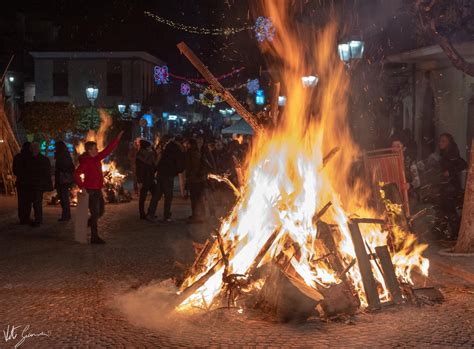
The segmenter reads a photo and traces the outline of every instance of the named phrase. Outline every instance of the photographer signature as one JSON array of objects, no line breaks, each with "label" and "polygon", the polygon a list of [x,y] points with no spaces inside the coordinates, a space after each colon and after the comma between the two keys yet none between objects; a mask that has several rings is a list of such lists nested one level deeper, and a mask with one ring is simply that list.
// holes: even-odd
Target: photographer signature
[{"label": "photographer signature", "polygon": [[29,332],[30,325],[26,325],[12,326],[8,325],[6,329],[3,330],[4,339],[6,343],[10,341],[14,341],[18,339],[14,347],[16,349],[22,345],[27,339],[35,337],[50,337],[51,331],[46,332],[42,331],[38,333]]}]

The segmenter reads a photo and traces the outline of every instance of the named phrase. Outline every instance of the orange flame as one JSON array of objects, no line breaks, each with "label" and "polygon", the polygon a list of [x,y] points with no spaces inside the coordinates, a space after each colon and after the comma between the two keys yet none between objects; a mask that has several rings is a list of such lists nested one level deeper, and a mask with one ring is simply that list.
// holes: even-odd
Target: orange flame
[{"label": "orange flame", "polygon": [[[324,216],[324,222],[337,225],[340,233],[338,247],[346,266],[356,257],[348,226],[349,216],[376,217],[376,213],[367,204],[371,191],[361,183],[349,185],[351,165],[359,153],[358,147],[353,143],[346,119],[349,78],[344,66],[337,57],[336,46],[337,27],[333,22],[319,32],[302,35],[303,29],[288,21],[289,1],[267,1],[264,6],[267,17],[271,18],[277,34],[271,44],[271,50],[275,57],[283,61],[283,68],[280,74],[287,91],[287,103],[278,127],[272,131],[256,137],[246,163],[244,186],[237,202],[229,216],[221,223],[220,232],[229,261],[226,273],[247,274],[259,252],[274,231],[279,231],[277,236],[260,264],[268,262],[281,253],[285,254],[298,277],[310,287],[327,287],[340,282],[337,273],[321,260],[322,251],[318,246],[318,231],[312,217],[329,201],[333,203]],[[429,262],[420,255],[427,246],[417,245],[414,235],[406,234],[405,242],[397,252],[392,256],[397,275],[402,281],[411,282],[410,273],[415,267],[427,275]],[[224,289],[223,266],[199,288],[178,306],[177,310],[190,310],[195,307],[208,308]],[[221,258],[220,247],[215,243],[203,262],[203,267],[185,280],[181,287],[182,291],[206,274]],[[376,225],[363,225],[360,230],[370,250],[388,243],[388,233]],[[359,267],[356,263],[346,274],[357,291],[362,304],[366,304]],[[379,294],[382,300],[390,300],[381,272],[372,260],[374,275],[380,286]],[[312,89],[304,88],[300,78],[309,74],[320,76],[315,97]],[[323,164],[323,157],[336,147],[343,149],[327,164]],[[307,47],[312,48],[310,53],[305,51]]]}]

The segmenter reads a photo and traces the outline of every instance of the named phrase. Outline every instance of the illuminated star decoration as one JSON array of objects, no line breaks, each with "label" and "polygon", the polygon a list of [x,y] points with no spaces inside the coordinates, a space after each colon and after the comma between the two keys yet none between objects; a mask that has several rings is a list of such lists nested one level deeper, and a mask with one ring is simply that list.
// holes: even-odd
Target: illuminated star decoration
[{"label": "illuminated star decoration", "polygon": [[191,88],[190,90],[190,85],[187,83],[181,83],[180,90],[181,95],[186,96],[190,94]]},{"label": "illuminated star decoration", "polygon": [[260,87],[259,85],[259,81],[258,79],[254,79],[252,80],[248,80],[247,85],[247,89],[250,94],[252,94],[256,92]]},{"label": "illuminated star decoration", "polygon": [[262,42],[266,40],[271,41],[272,41],[275,34],[275,28],[272,23],[270,19],[262,16],[261,16],[257,18],[255,25],[255,31],[256,37],[258,42]]},{"label": "illuminated star decoration", "polygon": [[188,105],[192,105],[194,103],[195,99],[196,98],[192,95],[187,95],[189,96],[186,96],[187,103]]},{"label": "illuminated star decoration", "polygon": [[158,85],[167,84],[169,81],[169,75],[168,68],[165,64],[164,66],[155,66],[154,69],[154,79],[156,84]]}]

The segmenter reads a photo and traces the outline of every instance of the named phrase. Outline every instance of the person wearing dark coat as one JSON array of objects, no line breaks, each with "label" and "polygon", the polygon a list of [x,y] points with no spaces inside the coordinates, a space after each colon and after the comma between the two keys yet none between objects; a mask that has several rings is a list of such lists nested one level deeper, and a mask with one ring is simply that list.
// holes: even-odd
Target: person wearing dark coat
[{"label": "person wearing dark coat", "polygon": [[26,167],[27,163],[31,157],[30,142],[25,142],[21,148],[21,152],[15,155],[13,161],[13,172],[16,177],[16,182],[18,205],[18,216],[21,224],[30,224],[31,206],[27,203],[29,203],[28,193],[26,189],[27,176]]},{"label": "person wearing dark coat", "polygon": [[53,190],[51,175],[51,165],[49,159],[40,153],[40,144],[33,142],[31,145],[31,156],[29,160],[26,164],[26,174],[27,178],[26,185],[26,189],[28,193],[28,205],[33,207],[34,215],[35,219],[32,225],[36,227],[41,225],[43,220],[43,210],[42,205],[44,192],[48,192]]},{"label": "person wearing dark coat", "polygon": [[186,186],[189,191],[191,202],[192,215],[188,218],[188,223],[202,223],[205,214],[204,210],[203,193],[206,179],[203,173],[203,163],[201,153],[199,149],[198,142],[193,138],[188,141],[189,146],[186,152],[185,157]]},{"label": "person wearing dark coat", "polygon": [[[140,144],[140,149],[137,153],[135,166],[137,183],[139,190],[139,209],[140,219],[146,219],[151,215],[152,219],[154,215],[152,203],[156,200],[157,191],[155,179],[156,165],[156,154],[150,142],[141,139]],[[145,210],[145,202],[148,192],[150,192],[152,197],[147,213]]]},{"label": "person wearing dark coat", "polygon": [[157,175],[156,179],[157,183],[157,194],[155,198],[150,204],[150,210],[151,218],[154,218],[154,216],[158,202],[164,195],[164,205],[163,222],[168,223],[172,221],[171,218],[172,214],[171,209],[173,197],[174,183],[174,178],[180,173],[184,171],[184,153],[182,150],[180,145],[171,136],[164,136],[160,144],[161,154],[157,167]]},{"label": "person wearing dark coat", "polygon": [[435,235],[445,234],[450,239],[456,239],[460,226],[460,217],[456,208],[462,204],[463,196],[463,189],[461,183],[461,172],[467,168],[467,164],[465,160],[461,158],[458,147],[452,135],[448,133],[442,133],[439,139],[439,148],[440,158],[439,162],[440,170],[439,200],[436,208]]},{"label": "person wearing dark coat", "polygon": [[55,187],[61,204],[62,212],[60,219],[58,221],[62,222],[71,220],[70,199],[70,189],[74,181],[74,172],[75,168],[70,154],[66,145],[63,141],[57,141],[55,144]]}]

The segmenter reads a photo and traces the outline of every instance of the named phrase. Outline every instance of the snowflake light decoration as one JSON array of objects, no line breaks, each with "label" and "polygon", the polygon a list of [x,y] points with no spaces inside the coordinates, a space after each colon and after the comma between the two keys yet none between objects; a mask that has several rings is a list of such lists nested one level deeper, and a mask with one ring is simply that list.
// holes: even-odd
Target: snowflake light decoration
[{"label": "snowflake light decoration", "polygon": [[154,69],[154,79],[156,84],[158,85],[167,84],[169,81],[169,75],[168,68],[165,64],[164,66],[155,66]]},{"label": "snowflake light decoration", "polygon": [[187,83],[181,83],[180,90],[181,95],[186,96],[190,94],[191,88],[190,90],[190,85]]},{"label": "snowflake light decoration", "polygon": [[260,87],[259,85],[259,81],[258,79],[254,79],[252,80],[248,80],[247,85],[247,89],[250,94],[252,94],[256,92]]},{"label": "snowflake light decoration", "polygon": [[187,97],[186,95],[186,100],[188,105],[192,105],[194,103],[195,99],[196,98],[192,95],[188,95]]},{"label": "snowflake light decoration", "polygon": [[275,34],[275,28],[272,23],[270,19],[262,16],[261,16],[257,18],[255,25],[255,31],[256,37],[258,42],[262,42],[266,40],[271,41],[272,41]]}]

